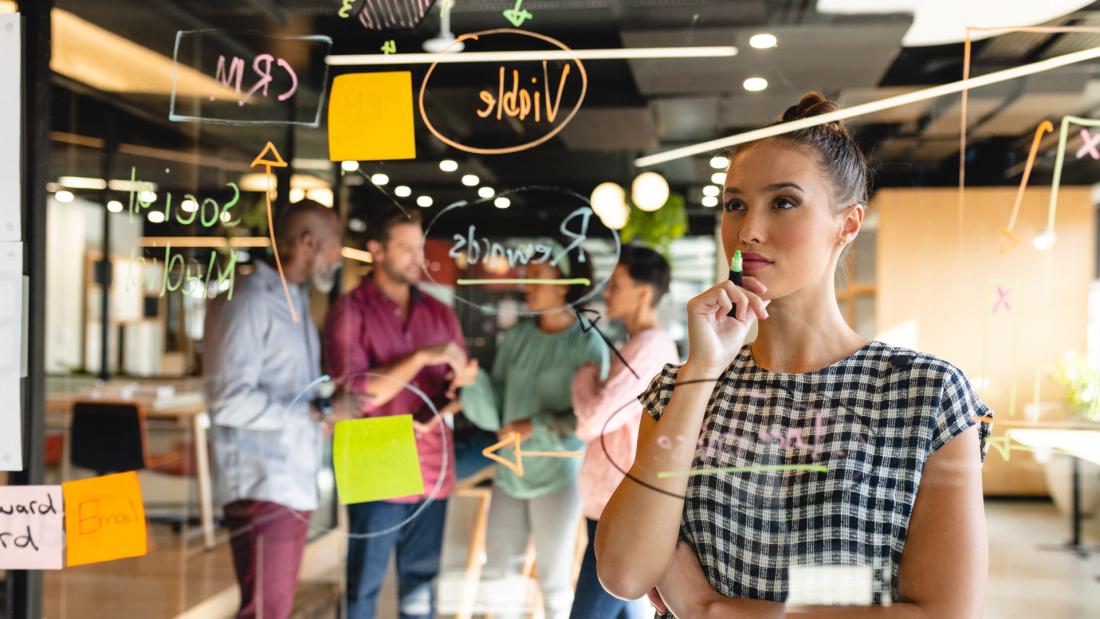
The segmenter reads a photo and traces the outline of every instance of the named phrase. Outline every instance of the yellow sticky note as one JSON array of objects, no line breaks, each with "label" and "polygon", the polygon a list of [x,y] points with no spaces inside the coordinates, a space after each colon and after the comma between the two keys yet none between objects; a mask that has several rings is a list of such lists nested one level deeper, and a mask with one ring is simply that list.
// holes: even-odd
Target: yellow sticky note
[{"label": "yellow sticky note", "polygon": [[413,429],[411,414],[341,421],[336,424],[334,432],[333,458],[338,496],[341,504],[350,504],[423,494],[424,486]]},{"label": "yellow sticky note", "polygon": [[140,486],[136,472],[128,472],[63,483],[62,488],[65,504],[65,522],[67,546],[67,566],[73,566],[146,555],[147,551],[146,523]]},{"label": "yellow sticky note", "polygon": [[328,130],[330,159],[334,161],[354,160],[359,161],[407,159],[416,158],[411,73],[407,71],[343,74],[334,79],[329,101],[328,118]]}]

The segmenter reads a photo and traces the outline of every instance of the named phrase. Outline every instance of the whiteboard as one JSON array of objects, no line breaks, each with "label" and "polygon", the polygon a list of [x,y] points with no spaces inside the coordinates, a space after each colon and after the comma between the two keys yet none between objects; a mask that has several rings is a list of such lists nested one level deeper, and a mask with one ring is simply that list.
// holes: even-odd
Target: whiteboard
[{"label": "whiteboard", "polygon": [[21,78],[21,31],[19,14],[2,14],[0,18],[0,88],[5,94],[0,99],[0,242],[22,241],[21,234],[21,106],[22,97]]},{"label": "whiteboard", "polygon": [[0,391],[0,470],[14,471],[23,469],[23,459],[21,447],[23,435],[21,424],[22,408],[20,390],[23,345],[14,345],[26,338],[24,333],[22,260],[23,243],[0,242],[0,344]]}]

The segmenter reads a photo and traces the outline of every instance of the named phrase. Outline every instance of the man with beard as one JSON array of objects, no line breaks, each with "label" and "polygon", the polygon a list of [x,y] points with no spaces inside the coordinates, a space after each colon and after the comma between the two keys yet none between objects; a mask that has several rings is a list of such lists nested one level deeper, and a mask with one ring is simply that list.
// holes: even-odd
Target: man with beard
[{"label": "man with beard", "polygon": [[204,379],[207,403],[211,414],[216,496],[225,513],[235,570],[241,592],[241,604],[237,617],[283,619],[290,615],[311,513],[318,505],[317,476],[322,463],[322,431],[345,412],[341,402],[327,418],[321,409],[330,409],[307,392],[320,375],[320,344],[317,328],[311,318],[307,281],[323,292],[331,291],[341,260],[340,223],[334,211],[316,202],[303,200],[288,207],[277,222],[276,239],[286,287],[274,265],[260,260],[252,273],[238,283],[232,301],[221,295],[208,303],[205,321]]},{"label": "man with beard", "polygon": [[[363,416],[412,414],[425,494],[348,505],[349,537],[347,564],[348,619],[374,619],[377,609],[377,601],[391,555],[395,549],[401,619],[435,617],[436,607],[434,582],[438,574],[447,501],[456,480],[452,432],[409,385],[426,395],[439,410],[446,409],[467,376],[476,375],[476,361],[468,361],[464,337],[452,309],[417,288],[422,266],[424,238],[419,214],[387,209],[368,223],[368,247],[375,267],[357,288],[335,302],[325,325],[325,357],[332,377],[346,380],[345,389],[363,403]],[[386,476],[388,471],[378,470],[371,473]]]}]

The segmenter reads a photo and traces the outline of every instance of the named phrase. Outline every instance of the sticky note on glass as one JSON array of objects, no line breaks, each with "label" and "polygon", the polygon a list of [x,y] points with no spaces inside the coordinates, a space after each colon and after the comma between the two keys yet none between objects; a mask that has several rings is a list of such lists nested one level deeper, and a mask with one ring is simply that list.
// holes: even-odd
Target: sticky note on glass
[{"label": "sticky note on glass", "polygon": [[338,496],[342,504],[360,503],[423,494],[424,487],[413,428],[411,414],[341,421],[336,424],[334,432],[333,458]]},{"label": "sticky note on glass", "polygon": [[63,527],[63,507],[61,486],[1,486],[0,491],[0,569],[25,569],[29,570],[58,569],[63,568],[62,555],[64,546]]},{"label": "sticky note on glass", "polygon": [[145,555],[147,551],[146,523],[140,486],[136,472],[122,473],[63,483],[67,545],[67,566],[74,566]]},{"label": "sticky note on glass", "polygon": [[330,160],[337,161],[393,160],[415,158],[414,122],[411,72],[404,71],[343,74],[334,79],[328,107],[328,129]]}]

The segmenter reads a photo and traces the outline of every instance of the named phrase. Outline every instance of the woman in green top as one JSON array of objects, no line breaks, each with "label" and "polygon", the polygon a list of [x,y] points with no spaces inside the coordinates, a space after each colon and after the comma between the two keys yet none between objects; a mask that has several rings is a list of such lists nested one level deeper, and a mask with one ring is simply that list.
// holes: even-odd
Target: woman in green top
[{"label": "woman in green top", "polygon": [[[490,373],[480,372],[475,382],[463,388],[461,399],[465,416],[480,428],[497,433],[502,440],[518,432],[524,451],[580,451],[586,445],[574,435],[576,420],[571,407],[571,377],[583,365],[592,364],[600,369],[601,379],[607,375],[609,351],[593,328],[585,333],[570,305],[584,294],[584,287],[540,284],[525,287],[527,310],[539,313],[537,319],[520,321],[505,334]],[[534,540],[539,585],[544,602],[546,619],[568,618],[572,601],[572,562],[581,508],[577,485],[580,458],[531,457],[522,461],[522,476],[501,463],[496,466],[488,527],[486,577],[496,581],[492,591],[494,617],[524,616],[527,587],[522,575],[529,538]],[[571,268],[563,258],[556,268],[546,263],[528,265],[527,279],[550,279],[591,276],[581,271],[588,263],[578,263]],[[514,463],[515,453],[509,447],[496,453]]]}]

